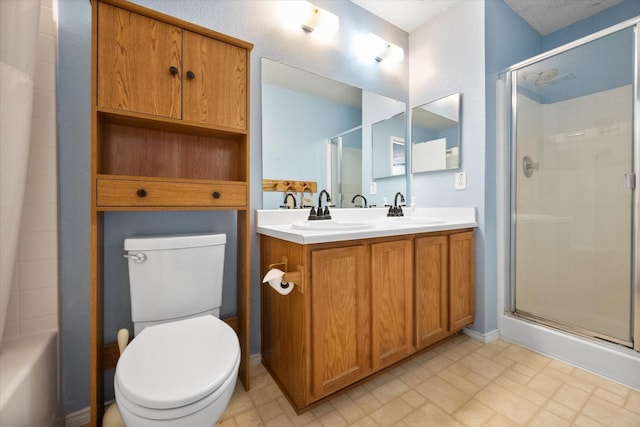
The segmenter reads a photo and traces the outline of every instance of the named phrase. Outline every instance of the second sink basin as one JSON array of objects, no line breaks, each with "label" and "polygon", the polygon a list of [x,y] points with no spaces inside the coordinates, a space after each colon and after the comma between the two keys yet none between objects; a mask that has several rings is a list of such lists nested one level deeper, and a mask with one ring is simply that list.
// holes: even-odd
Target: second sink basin
[{"label": "second sink basin", "polygon": [[374,223],[349,221],[329,220],[316,220],[310,221],[299,221],[290,225],[294,229],[312,231],[345,231],[360,230],[374,227]]}]

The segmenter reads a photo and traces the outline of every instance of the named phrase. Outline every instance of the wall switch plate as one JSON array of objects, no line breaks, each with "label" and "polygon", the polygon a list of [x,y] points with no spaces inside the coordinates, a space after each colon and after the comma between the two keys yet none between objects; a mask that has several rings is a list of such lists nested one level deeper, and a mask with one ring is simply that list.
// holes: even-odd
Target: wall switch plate
[{"label": "wall switch plate", "polygon": [[465,190],[466,188],[466,172],[460,172],[455,174],[455,190]]},{"label": "wall switch plate", "polygon": [[376,182],[370,182],[370,187],[369,194],[371,195],[375,195],[377,192],[377,186]]}]

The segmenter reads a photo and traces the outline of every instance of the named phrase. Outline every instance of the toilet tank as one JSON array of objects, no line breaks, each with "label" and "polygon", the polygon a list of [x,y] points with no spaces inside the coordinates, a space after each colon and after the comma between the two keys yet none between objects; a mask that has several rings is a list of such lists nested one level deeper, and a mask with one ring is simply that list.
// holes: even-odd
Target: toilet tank
[{"label": "toilet tank", "polygon": [[132,318],[136,336],[145,326],[205,314],[212,314],[218,317],[222,298],[223,267],[226,234],[186,235],[137,237],[125,238],[124,247],[128,261]]}]

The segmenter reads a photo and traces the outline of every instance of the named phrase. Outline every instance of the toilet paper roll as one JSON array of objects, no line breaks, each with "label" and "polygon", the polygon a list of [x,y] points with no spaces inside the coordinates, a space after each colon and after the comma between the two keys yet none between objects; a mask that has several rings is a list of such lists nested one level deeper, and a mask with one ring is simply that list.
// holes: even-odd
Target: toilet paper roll
[{"label": "toilet paper roll", "polygon": [[286,273],[276,268],[274,268],[269,270],[266,274],[263,279],[263,283],[269,283],[270,286],[282,295],[288,295],[293,289],[295,284],[292,282],[287,282],[283,280],[284,274]]}]

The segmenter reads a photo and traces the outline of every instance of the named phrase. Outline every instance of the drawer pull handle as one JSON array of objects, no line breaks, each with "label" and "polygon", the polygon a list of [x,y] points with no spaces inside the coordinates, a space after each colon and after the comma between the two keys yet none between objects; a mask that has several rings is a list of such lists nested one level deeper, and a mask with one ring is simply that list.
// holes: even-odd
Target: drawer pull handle
[{"label": "drawer pull handle", "polygon": [[186,73],[186,77],[190,80],[193,80],[195,77],[195,73],[191,71],[187,71]]},{"label": "drawer pull handle", "polygon": [[170,74],[176,76],[179,72],[178,68],[174,66],[170,66],[169,69]]},{"label": "drawer pull handle", "polygon": [[212,193],[212,195],[214,199],[219,199],[221,196],[220,192],[216,191]]},{"label": "drawer pull handle", "polygon": [[142,189],[138,189],[136,193],[138,197],[140,197],[142,198],[147,196],[147,194],[146,190]]}]

